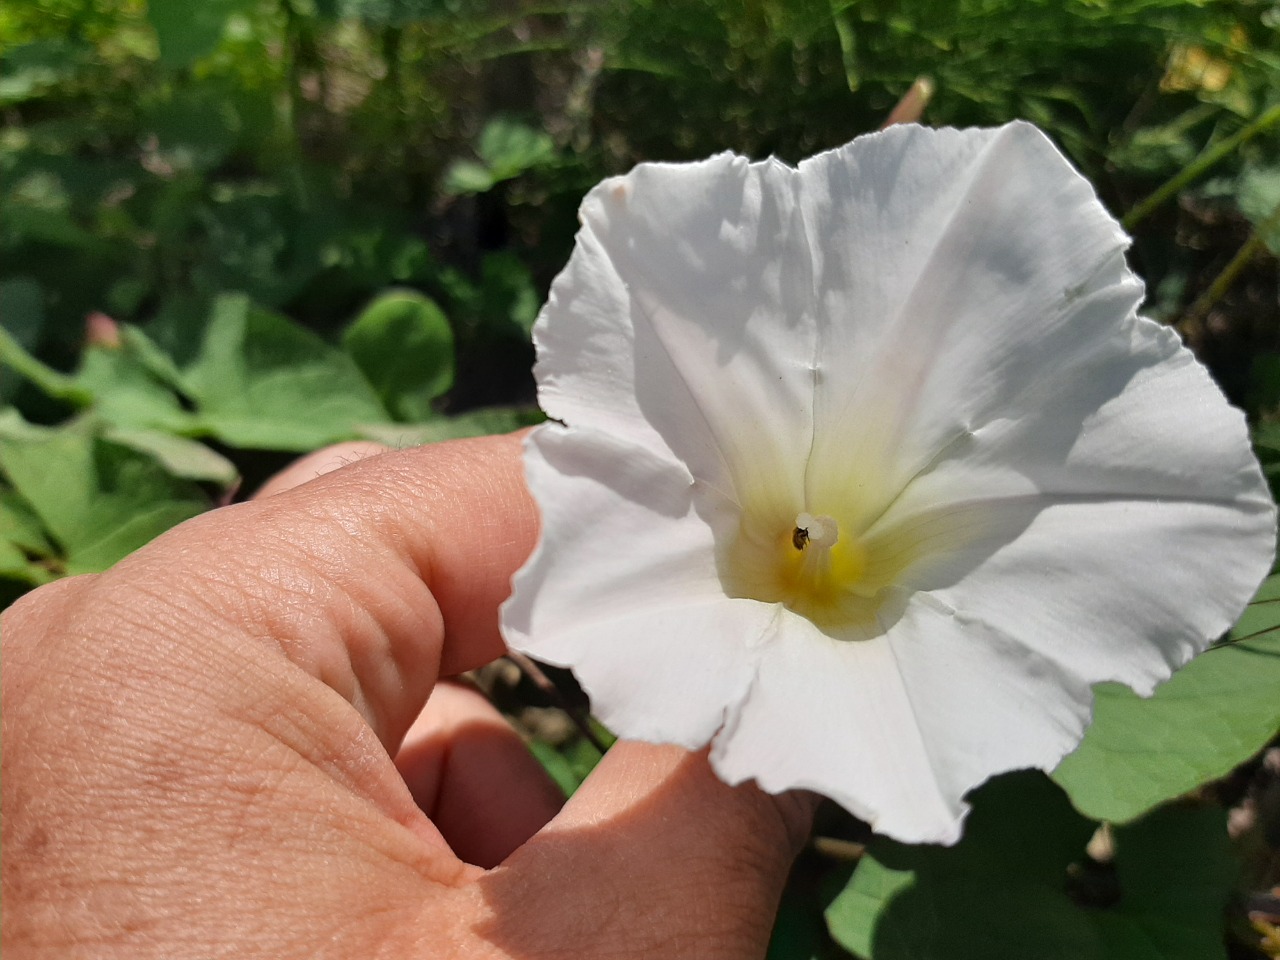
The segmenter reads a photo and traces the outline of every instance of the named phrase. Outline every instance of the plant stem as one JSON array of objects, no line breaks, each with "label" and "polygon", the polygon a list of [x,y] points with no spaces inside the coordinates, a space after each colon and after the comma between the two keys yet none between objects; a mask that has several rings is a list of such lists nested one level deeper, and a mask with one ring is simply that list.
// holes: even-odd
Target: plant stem
[{"label": "plant stem", "polygon": [[508,651],[506,656],[519,667],[522,672],[566,713],[583,736],[603,755],[608,748],[591,727],[589,717],[582,711],[571,705],[557,687],[532,659],[516,651]]},{"label": "plant stem", "polygon": [[1211,309],[1225,294],[1246,266],[1266,243],[1265,237],[1271,230],[1280,225],[1280,203],[1267,217],[1255,227],[1246,241],[1205,290],[1188,309],[1176,326],[1185,337],[1198,330]]},{"label": "plant stem", "polygon": [[1258,118],[1212,148],[1205,150],[1202,154],[1131,209],[1122,219],[1121,223],[1126,230],[1130,230],[1157,208],[1226,157],[1241,145],[1280,121],[1280,103],[1268,109]]}]

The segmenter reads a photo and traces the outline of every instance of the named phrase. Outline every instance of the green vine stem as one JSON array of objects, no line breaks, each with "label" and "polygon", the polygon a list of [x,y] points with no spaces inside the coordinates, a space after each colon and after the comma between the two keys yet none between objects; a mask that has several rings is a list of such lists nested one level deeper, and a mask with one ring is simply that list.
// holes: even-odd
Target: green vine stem
[{"label": "green vine stem", "polygon": [[1213,280],[1203,293],[1193,302],[1177,325],[1184,338],[1197,332],[1213,306],[1225,295],[1244,268],[1266,244],[1266,236],[1280,224],[1280,203],[1264,220],[1257,224],[1246,241]]},{"label": "green vine stem", "polygon": [[1202,154],[1131,209],[1122,219],[1122,225],[1129,231],[1157,208],[1230,154],[1238,147],[1280,121],[1280,104],[1276,104],[1264,112],[1255,120]]}]

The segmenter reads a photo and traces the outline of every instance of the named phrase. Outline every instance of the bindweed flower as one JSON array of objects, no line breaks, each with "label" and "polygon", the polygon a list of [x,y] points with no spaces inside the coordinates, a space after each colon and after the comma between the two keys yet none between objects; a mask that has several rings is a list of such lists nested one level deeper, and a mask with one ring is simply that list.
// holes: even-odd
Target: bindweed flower
[{"label": "bindweed flower", "polygon": [[527,440],[527,477],[542,514],[542,537],[502,613],[511,647],[575,671],[601,720],[624,737],[702,748],[728,783],[754,778],[764,789],[813,788],[898,840],[955,842],[966,810],[962,795],[995,772],[1052,767],[1079,743],[1091,712],[1091,683],[1116,679],[1145,694],[1232,624],[1272,563],[1276,517],[1243,422],[1173,332],[1136,315],[1143,288],[1123,262],[1127,239],[1084,181],[1034,126],[965,131],[894,127],[791,167],[723,154],[695,164],[646,164],[597,186],[583,202],[577,246],[535,328],[540,403],[552,419]]}]

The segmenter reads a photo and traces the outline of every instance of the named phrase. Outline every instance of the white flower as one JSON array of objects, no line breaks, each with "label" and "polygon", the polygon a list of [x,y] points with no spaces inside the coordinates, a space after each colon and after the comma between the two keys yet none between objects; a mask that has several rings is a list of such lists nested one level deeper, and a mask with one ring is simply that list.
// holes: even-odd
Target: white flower
[{"label": "white flower", "polygon": [[962,795],[994,773],[1022,767],[1051,768],[1079,742],[1090,715],[1092,683],[1118,679],[1144,694],[1230,626],[1271,564],[1275,514],[1242,421],[1173,332],[1135,315],[1143,290],[1122,259],[1127,239],[1080,177],[1037,129],[1018,122],[998,129],[965,131],[894,127],[792,167],[723,154],[692,165],[646,164],[601,184],[584,200],[577,246],[535,328],[541,404],[552,419],[527,442],[527,476],[542,513],[542,539],[503,611],[510,646],[576,672],[601,719],[623,737],[704,747],[727,782],[754,778],[766,791],[808,787],[835,799],[883,833],[908,842],[956,840],[966,808]]}]

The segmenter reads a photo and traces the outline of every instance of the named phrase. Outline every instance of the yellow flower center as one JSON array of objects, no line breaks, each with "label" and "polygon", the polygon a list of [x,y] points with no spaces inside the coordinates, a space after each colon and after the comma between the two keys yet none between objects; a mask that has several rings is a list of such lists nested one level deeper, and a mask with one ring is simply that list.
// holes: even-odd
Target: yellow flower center
[{"label": "yellow flower center", "polygon": [[735,539],[721,553],[721,566],[726,586],[733,596],[780,603],[825,629],[844,636],[867,635],[874,630],[881,591],[905,565],[900,554],[887,564],[882,550],[878,558],[852,527],[840,520],[839,514],[804,511],[788,518],[780,509],[744,511]]}]

